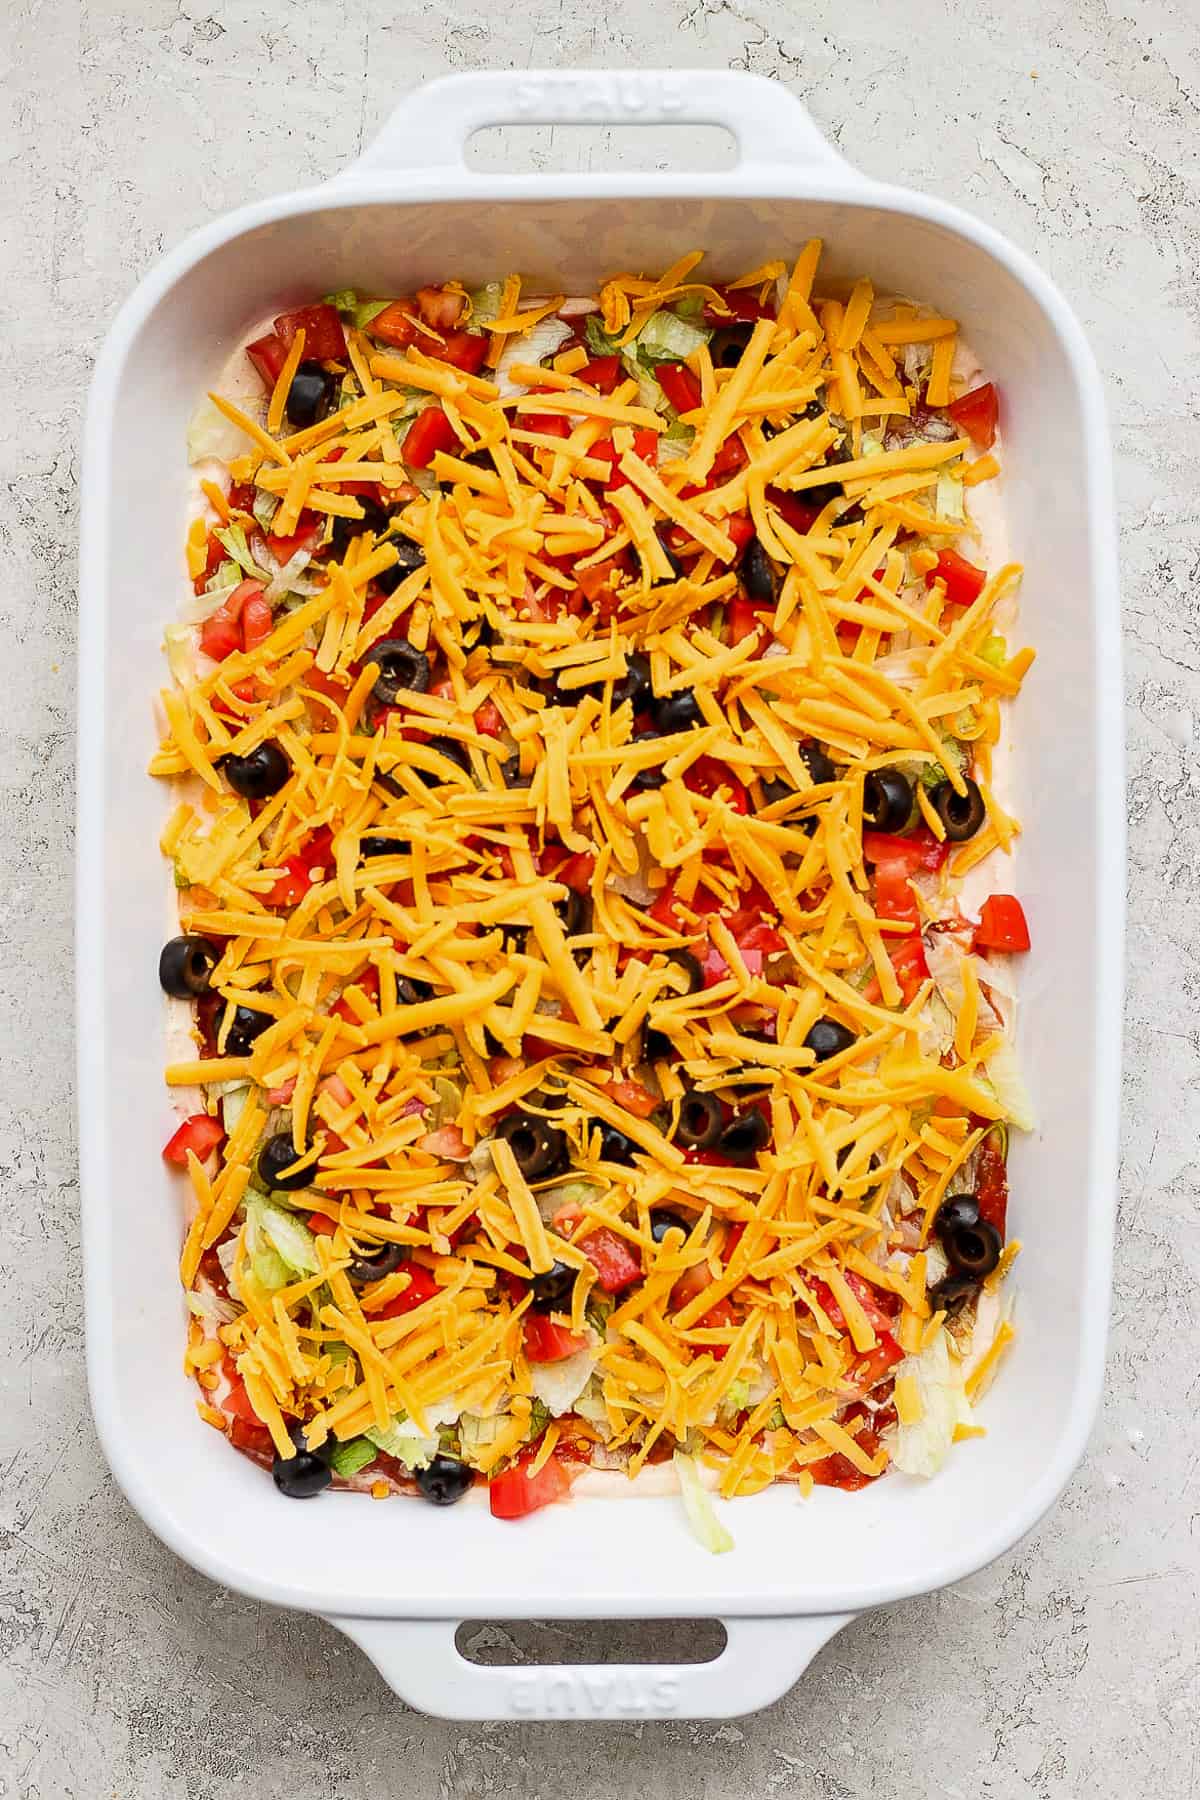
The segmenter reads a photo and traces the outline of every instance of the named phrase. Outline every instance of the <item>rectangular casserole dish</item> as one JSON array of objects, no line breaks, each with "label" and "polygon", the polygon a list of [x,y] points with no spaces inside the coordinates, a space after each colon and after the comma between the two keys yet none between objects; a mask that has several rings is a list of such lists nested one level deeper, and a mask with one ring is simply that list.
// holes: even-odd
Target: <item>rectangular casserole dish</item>
[{"label": "rectangular casserole dish", "polygon": [[[400,1695],[428,1711],[460,1717],[735,1715],[776,1699],[850,1614],[958,1580],[1010,1547],[1054,1500],[1081,1454],[1100,1390],[1108,1300],[1118,1111],[1123,881],[1122,733],[1116,571],[1109,454],[1099,379],[1079,326],[1050,282],[998,234],[937,201],[870,182],[847,167],[784,88],[746,74],[694,73],[468,75],[435,82],[406,99],[360,162],[328,185],[256,204],[193,235],[144,280],[115,321],[98,360],[87,419],[82,523],[78,842],[79,1094],[90,1388],[102,1446],[130,1502],[167,1545],[213,1579],[264,1600],[326,1615],[361,1645]],[[1022,634],[1039,652],[1015,714],[1015,808],[1024,825],[1013,884],[1024,899],[1036,946],[1024,965],[1022,1051],[1040,1125],[1013,1150],[1013,1229],[1027,1246],[1017,1270],[1019,1340],[984,1408],[988,1437],[961,1447],[930,1485],[894,1475],[853,1496],[819,1488],[806,1503],[784,1486],[728,1508],[738,1549],[713,1559],[690,1538],[674,1498],[580,1499],[513,1528],[472,1503],[452,1511],[349,1497],[297,1508],[198,1420],[182,1360],[179,1192],[159,1158],[172,1113],[162,1081],[163,1016],[154,963],[169,915],[158,837],[168,798],[143,772],[154,742],[150,699],[164,680],[161,635],[180,585],[189,414],[247,328],[264,314],[345,285],[398,293],[454,273],[470,285],[515,267],[535,286],[584,294],[616,268],[659,269],[693,246],[707,249],[718,278],[795,249],[812,234],[827,240],[822,273],[918,297],[955,316],[1004,396],[1007,504],[1013,555],[1026,564]],[[492,123],[671,123],[724,125],[739,141],[739,161],[726,173],[477,176],[462,161],[467,137]],[[453,1645],[458,1620],[485,1617],[722,1617],[729,1643],[716,1662],[692,1667],[505,1671],[465,1663]]]}]

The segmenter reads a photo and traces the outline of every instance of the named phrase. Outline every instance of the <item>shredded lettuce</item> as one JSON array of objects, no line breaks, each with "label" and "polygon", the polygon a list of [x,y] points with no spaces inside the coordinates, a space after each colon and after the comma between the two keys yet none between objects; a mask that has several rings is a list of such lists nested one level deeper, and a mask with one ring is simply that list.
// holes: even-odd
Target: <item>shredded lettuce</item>
[{"label": "shredded lettuce", "polygon": [[621,347],[618,341],[605,330],[601,313],[597,312],[587,315],[584,328],[587,344],[594,357],[606,357],[621,353]]},{"label": "shredded lettuce", "polygon": [[246,575],[267,583],[271,576],[256,564],[247,544],[244,527],[238,524],[215,529],[214,535],[230,557]]},{"label": "shredded lettuce", "polygon": [[703,1484],[696,1459],[677,1450],[673,1458],[680,1484],[681,1495],[689,1526],[700,1544],[714,1555],[734,1549],[734,1539],[718,1518],[710,1496]]},{"label": "shredded lettuce", "polygon": [[699,294],[689,294],[680,297],[673,305],[671,310],[682,320],[693,325],[698,325],[702,319],[705,305],[704,296]]},{"label": "shredded lettuce", "polygon": [[364,1434],[372,1445],[401,1461],[410,1470],[426,1467],[439,1450],[439,1440],[436,1432],[425,1434],[419,1432],[415,1424],[404,1415],[400,1415],[385,1429],[372,1428]]},{"label": "shredded lettuce", "polygon": [[941,1468],[952,1444],[957,1424],[970,1422],[970,1406],[966,1399],[962,1366],[951,1354],[944,1326],[920,1355],[905,1358],[896,1371],[896,1377],[914,1376],[922,1414],[913,1424],[898,1424],[893,1459],[895,1466],[906,1473],[931,1479]]},{"label": "shredded lettuce", "polygon": [[221,1099],[222,1111],[222,1122],[227,1135],[232,1133],[244,1109],[250,1095],[250,1083],[229,1084]]},{"label": "shredded lettuce", "polygon": [[557,317],[551,316],[541,321],[524,335],[513,335],[506,344],[495,370],[495,378],[502,397],[526,392],[524,385],[514,382],[508,372],[515,363],[536,365],[544,363],[558,353],[572,335],[571,327]]},{"label": "shredded lettuce", "polygon": [[499,282],[492,282],[470,292],[469,297],[471,308],[470,322],[473,327],[490,323],[499,317],[503,294],[503,284]]},{"label": "shredded lettuce", "polygon": [[958,522],[964,520],[963,485],[960,476],[943,469],[938,474],[936,486],[935,513],[938,518]]},{"label": "shredded lettuce", "polygon": [[330,1456],[330,1465],[337,1475],[345,1478],[355,1475],[375,1461],[378,1454],[378,1447],[366,1437],[358,1437],[338,1444]]},{"label": "shredded lettuce", "polygon": [[207,396],[195,410],[189,422],[187,433],[188,462],[193,465],[212,458],[227,462],[240,454],[246,442],[240,429],[224,417]]},{"label": "shredded lettuce", "polygon": [[575,1398],[574,1411],[580,1416],[608,1433],[608,1413],[604,1402],[601,1378],[594,1372],[584,1390]]},{"label": "shredded lettuce", "polygon": [[638,359],[645,368],[653,369],[659,362],[683,362],[700,347],[708,342],[711,334],[707,328],[690,323],[679,317],[674,311],[660,310],[652,314],[634,340]]},{"label": "shredded lettuce", "polygon": [[189,1291],[184,1295],[189,1310],[202,1324],[214,1326],[231,1322],[238,1316],[237,1308],[212,1291],[206,1289],[199,1291]]},{"label": "shredded lettuce", "polygon": [[577,1400],[587,1386],[595,1366],[595,1351],[588,1346],[561,1360],[549,1363],[535,1363],[530,1365],[530,1380],[532,1393],[545,1405],[551,1415],[558,1417],[572,1410]]},{"label": "shredded lettuce", "polygon": [[256,489],[252,507],[253,515],[260,526],[264,531],[268,530],[281,502],[279,498],[260,489]]},{"label": "shredded lettuce", "polygon": [[193,630],[185,625],[169,625],[164,630],[164,648],[169,668],[174,679],[183,687],[195,678],[194,655],[195,640]]},{"label": "shredded lettuce", "polygon": [[481,1449],[491,1445],[508,1424],[510,1415],[505,1411],[500,1411],[487,1417],[464,1412],[458,1421],[461,1446],[464,1460],[473,1461]]},{"label": "shredded lettuce", "polygon": [[355,289],[344,289],[325,296],[323,304],[332,306],[351,321],[356,329],[363,329],[391,303],[387,300],[360,301]]},{"label": "shredded lettuce", "polygon": [[1013,1044],[1006,1041],[1000,1045],[987,1061],[983,1071],[1004,1110],[1008,1123],[1027,1133],[1034,1130],[1036,1122],[1030,1095],[1020,1069]]},{"label": "shredded lettuce", "polygon": [[283,1262],[292,1276],[319,1273],[320,1267],[313,1235],[297,1217],[253,1191],[248,1191],[245,1204],[248,1224],[251,1228],[257,1250],[262,1239]]},{"label": "shredded lettuce", "polygon": [[695,435],[694,428],[676,420],[664,434],[660,435],[658,442],[658,463],[660,467],[665,463],[686,457],[694,441]]},{"label": "shredded lettuce", "polygon": [[992,634],[984,641],[978,652],[981,658],[996,667],[1002,667],[1008,659],[1007,641],[1003,636]]}]

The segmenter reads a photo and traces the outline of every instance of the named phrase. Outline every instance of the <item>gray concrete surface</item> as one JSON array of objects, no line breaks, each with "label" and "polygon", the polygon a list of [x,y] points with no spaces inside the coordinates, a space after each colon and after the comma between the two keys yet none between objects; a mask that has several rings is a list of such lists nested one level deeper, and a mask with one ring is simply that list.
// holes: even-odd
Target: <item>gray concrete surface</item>
[{"label": "gray concrete surface", "polygon": [[[611,0],[607,10],[569,0],[515,6],[316,0],[11,0],[3,10],[3,333],[0,836],[0,1240],[0,1795],[6,1800],[205,1800],[237,1792],[262,1800],[380,1800],[394,1795],[737,1796],[1179,1797],[1197,1787],[1197,1235],[1199,785],[1194,743],[1200,694],[1199,301],[1200,17],[1190,0],[814,0]],[[858,1621],[831,1644],[793,1695],[762,1716],[731,1724],[465,1727],[410,1714],[333,1630],[223,1594],[173,1560],[126,1507],[96,1450],[84,1391],[71,1087],[70,892],[75,516],[79,416],[92,352],[118,302],[153,260],[193,227],[243,200],[330,174],[351,158],[402,90],[447,68],[534,64],[732,65],[776,76],[799,91],[852,162],[974,207],[1040,258],[1082,314],[1104,367],[1115,424],[1126,601],[1132,832],[1128,1069],[1114,1329],[1106,1404],[1087,1459],[1054,1515],[1017,1551],[949,1592]],[[570,1646],[569,1630],[523,1634],[524,1654]],[[620,155],[617,146],[558,142],[537,156]]]}]

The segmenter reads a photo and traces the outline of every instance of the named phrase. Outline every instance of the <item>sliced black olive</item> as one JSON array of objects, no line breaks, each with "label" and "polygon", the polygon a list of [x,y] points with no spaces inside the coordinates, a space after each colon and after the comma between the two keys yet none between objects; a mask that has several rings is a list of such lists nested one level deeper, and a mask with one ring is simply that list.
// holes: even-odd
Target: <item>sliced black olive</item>
[{"label": "sliced black olive", "polygon": [[563,901],[555,902],[555,910],[561,920],[567,936],[575,936],[588,931],[591,927],[592,905],[590,897],[571,888]]},{"label": "sliced black olive", "polygon": [[286,1458],[276,1454],[272,1466],[272,1474],[275,1485],[279,1492],[289,1498],[306,1498],[315,1496],[331,1485],[333,1476],[329,1460],[337,1440],[330,1439],[315,1452],[304,1447],[302,1426],[294,1425],[289,1433],[297,1447],[294,1454]]},{"label": "sliced black olive", "polygon": [[657,731],[663,735],[683,731],[703,723],[704,716],[693,690],[683,689],[653,701],[650,711]]},{"label": "sliced black olive", "polygon": [[677,949],[665,952],[667,960],[682,969],[687,976],[688,986],[683,992],[694,994],[700,992],[704,985],[704,971],[699,961],[691,952],[684,949]]},{"label": "sliced black olive", "polygon": [[856,1041],[854,1033],[841,1023],[828,1017],[822,1017],[815,1022],[803,1041],[805,1046],[812,1050],[818,1064],[846,1050]]},{"label": "sliced black olive", "polygon": [[770,1140],[770,1127],[762,1113],[756,1109],[750,1109],[733,1117],[722,1129],[716,1145],[723,1153],[736,1158],[749,1158],[765,1148]]},{"label": "sliced black olive", "polygon": [[977,1199],[973,1194],[961,1193],[945,1199],[939,1207],[934,1219],[934,1230],[940,1239],[956,1229],[973,1229],[979,1222],[979,1208]]},{"label": "sliced black olive", "polygon": [[680,1103],[678,1121],[674,1135],[675,1141],[687,1148],[711,1148],[721,1136],[723,1125],[723,1107],[715,1094],[693,1089],[684,1096]]},{"label": "sliced black olive", "polygon": [[840,498],[844,494],[841,482],[833,482],[818,485],[804,489],[800,496],[805,504],[822,511],[833,500]]},{"label": "sliced black olive", "polygon": [[396,1271],[405,1259],[406,1253],[404,1247],[398,1244],[384,1244],[370,1252],[362,1252],[348,1264],[346,1272],[351,1280],[360,1284],[377,1281]]},{"label": "sliced black olive", "polygon": [[412,846],[409,840],[383,835],[370,834],[360,839],[360,855],[365,859],[397,855],[409,855]]},{"label": "sliced black olive", "polygon": [[[635,770],[632,776],[631,785],[635,790],[649,790],[661,788],[666,779],[661,765],[652,764],[648,767]],[[637,730],[630,741],[634,744],[656,742],[661,734],[656,728]]]},{"label": "sliced black olive", "polygon": [[253,1042],[275,1022],[273,1015],[239,1004],[236,1008],[225,1040],[224,1054],[232,1056],[243,1056],[249,1054]]},{"label": "sliced black olive", "polygon": [[958,1311],[966,1301],[978,1291],[977,1280],[961,1275],[949,1274],[928,1290],[928,1299],[933,1311],[945,1311],[952,1314]]},{"label": "sliced black olive", "polygon": [[657,1028],[648,1026],[643,1029],[642,1044],[642,1055],[644,1060],[654,1062],[673,1057],[676,1053],[674,1044],[667,1034]]},{"label": "sliced black olive", "polygon": [[824,749],[815,741],[809,740],[797,745],[798,753],[814,783],[819,785],[834,782],[837,778],[836,767]]},{"label": "sliced black olive", "polygon": [[941,1233],[941,1240],[953,1272],[979,1279],[989,1274],[998,1266],[1004,1245],[1000,1234],[990,1221],[978,1218],[973,1226],[960,1225]]},{"label": "sliced black olive", "polygon": [[303,360],[299,363],[289,389],[285,408],[288,421],[295,429],[302,430],[322,421],[333,409],[339,386],[339,378],[326,371],[318,361]]},{"label": "sliced black olive", "polygon": [[672,571],[672,578],[676,580],[681,579],[685,572],[683,563],[681,559],[672,548],[664,533],[660,531],[656,534]]},{"label": "sliced black olive", "polygon": [[963,842],[974,836],[985,822],[986,807],[978,785],[970,777],[964,777],[966,793],[959,795],[948,781],[940,783],[933,788],[930,798],[945,828],[946,836],[951,842]]},{"label": "sliced black olive", "polygon": [[637,1147],[634,1141],[616,1127],[607,1122],[599,1122],[600,1142],[600,1161],[624,1164],[632,1164]]},{"label": "sliced black olive", "polygon": [[219,948],[205,937],[198,935],[180,935],[168,941],[161,950],[159,961],[159,983],[167,994],[180,999],[196,998],[209,992],[209,978],[221,955]]},{"label": "sliced black olive", "polygon": [[[470,761],[467,749],[460,741],[451,738],[438,736],[427,740],[427,748],[435,752],[465,772],[470,772]],[[420,781],[426,786],[442,785],[445,779],[440,773],[419,768],[416,772]]]},{"label": "sliced black olive", "polygon": [[359,503],[363,509],[363,516],[357,520],[339,516],[334,519],[330,539],[330,550],[334,560],[341,561],[354,538],[369,530],[377,539],[389,528],[389,513],[376,499],[359,495]]},{"label": "sliced black olive", "polygon": [[375,577],[375,582],[380,591],[386,595],[392,594],[426,559],[422,546],[402,535],[394,535],[388,539],[398,551],[397,561]]},{"label": "sliced black olive", "polygon": [[740,566],[740,580],[749,599],[766,605],[775,603],[777,595],[777,583],[774,569],[758,537],[754,535],[745,547]]},{"label": "sliced black olive", "polygon": [[715,329],[710,342],[710,353],[714,366],[733,367],[740,361],[749,342],[753,329],[753,321],[739,321]]},{"label": "sliced black olive", "polygon": [[822,417],[826,410],[825,404],[819,399],[813,398],[804,408],[800,415],[802,419],[810,420]]},{"label": "sliced black olive", "polygon": [[374,643],[366,653],[368,660],[378,665],[379,672],[372,691],[374,699],[382,705],[394,705],[402,690],[423,691],[428,687],[429,673],[429,661],[425,653],[404,638],[387,638]]},{"label": "sliced black olive", "polygon": [[564,1132],[533,1114],[517,1111],[502,1119],[496,1129],[496,1134],[508,1143],[520,1171],[527,1179],[551,1176],[565,1166],[567,1159],[567,1140]]},{"label": "sliced black olive", "polygon": [[562,1261],[555,1261],[549,1270],[534,1275],[530,1284],[535,1308],[546,1310],[565,1300],[572,1290],[577,1270]]},{"label": "sliced black olive", "polygon": [[311,1164],[298,1171],[287,1173],[298,1159],[291,1133],[279,1133],[268,1139],[259,1154],[257,1166],[259,1178],[267,1189],[288,1191],[307,1187],[313,1179],[314,1170]]},{"label": "sliced black olive", "polygon": [[[777,778],[771,778],[760,783],[765,806],[773,806],[787,799],[795,798],[795,790],[784,780]],[[810,837],[816,832],[818,821],[816,814],[792,815],[781,821],[777,821]]]},{"label": "sliced black olive", "polygon": [[501,773],[505,786],[510,789],[523,788],[528,788],[531,784],[532,777],[522,773],[519,753],[514,753],[501,765]]},{"label": "sliced black olive", "polygon": [[278,744],[268,740],[242,756],[227,755],[220,760],[219,766],[234,791],[245,798],[259,800],[271,797],[285,785],[291,773],[290,761]]},{"label": "sliced black olive", "polygon": [[627,701],[631,702],[635,713],[642,711],[651,694],[650,667],[649,659],[643,652],[634,651],[626,658],[626,674],[614,684],[612,702],[614,707]]},{"label": "sliced black olive", "polygon": [[649,1216],[650,1235],[656,1244],[662,1244],[669,1230],[680,1230],[686,1238],[689,1228],[686,1221],[674,1212],[666,1209],[660,1209],[651,1212]]},{"label": "sliced black olive", "polygon": [[433,997],[433,990],[429,983],[418,979],[398,975],[396,983],[397,1002],[401,1005],[416,1005]]},{"label": "sliced black olive", "polygon": [[475,1481],[473,1472],[469,1465],[457,1458],[444,1454],[435,1455],[428,1465],[415,1471],[415,1480],[418,1490],[425,1499],[438,1506],[452,1505],[463,1498]]},{"label": "sliced black olive", "polygon": [[864,782],[863,805],[863,820],[870,828],[887,833],[899,832],[908,823],[913,807],[913,788],[907,777],[896,768],[885,768],[868,773]]}]

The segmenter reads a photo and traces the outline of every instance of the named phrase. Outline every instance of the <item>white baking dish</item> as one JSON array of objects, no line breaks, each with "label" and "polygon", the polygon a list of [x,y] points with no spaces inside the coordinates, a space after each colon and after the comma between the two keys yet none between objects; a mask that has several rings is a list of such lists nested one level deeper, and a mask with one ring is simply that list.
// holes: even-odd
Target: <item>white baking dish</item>
[{"label": "white baking dish", "polygon": [[[1118,1113],[1123,878],[1121,701],[1111,471],[1099,379],[1078,325],[1052,285],[998,234],[937,201],[866,181],[827,146],[798,102],[766,80],[717,72],[607,74],[453,76],[411,95],[360,162],[328,186],[267,201],[199,231],[149,275],[118,316],[98,360],[87,423],[81,574],[78,921],[80,1107],[90,1384],[100,1438],[123,1490],[154,1532],[200,1570],[243,1593],[328,1616],[365,1648],[400,1695],[426,1710],[464,1717],[740,1714],[778,1697],[849,1614],[956,1580],[1011,1546],[1052,1502],[1080,1456],[1101,1385]],[[269,311],[345,285],[400,292],[453,272],[472,283],[511,268],[580,294],[614,268],[660,268],[694,245],[706,247],[727,276],[816,235],[825,237],[832,273],[923,297],[957,317],[1003,394],[1012,551],[1027,564],[1023,629],[1040,654],[1017,710],[1017,808],[1025,823],[1017,875],[1036,945],[1025,965],[1024,1056],[1042,1122],[1015,1150],[1013,1225],[1028,1247],[1018,1269],[1020,1340],[984,1408],[989,1436],[960,1448],[931,1485],[893,1476],[854,1496],[779,1488],[729,1508],[737,1551],[712,1559],[688,1536],[675,1498],[582,1499],[512,1527],[470,1502],[452,1511],[346,1497],[298,1507],[198,1421],[181,1366],[183,1322],[176,1276],[181,1200],[158,1155],[172,1116],[161,1081],[163,1018],[154,965],[168,912],[157,839],[168,796],[145,777],[164,620],[180,587],[186,423],[197,398],[250,324]],[[509,122],[715,122],[737,136],[740,161],[722,175],[476,176],[463,165],[463,144],[477,127]],[[729,1643],[716,1663],[684,1668],[509,1671],[471,1666],[453,1648],[457,1620],[490,1616],[721,1616]]]}]

